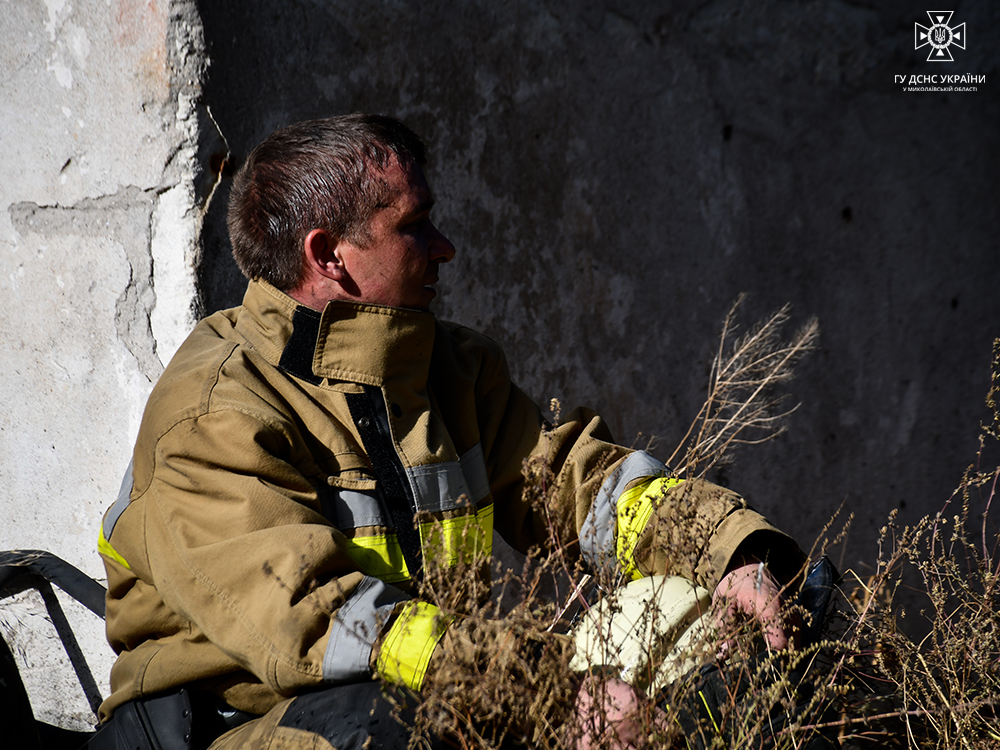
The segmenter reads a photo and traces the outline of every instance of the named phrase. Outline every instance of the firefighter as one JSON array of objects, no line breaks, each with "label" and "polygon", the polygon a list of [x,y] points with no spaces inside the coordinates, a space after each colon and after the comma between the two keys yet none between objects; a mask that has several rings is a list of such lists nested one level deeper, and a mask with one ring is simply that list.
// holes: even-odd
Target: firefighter
[{"label": "firefighter", "polygon": [[[149,399],[121,494],[103,519],[99,548],[108,572],[107,634],[118,655],[94,747],[125,747],[141,733],[172,732],[190,747],[334,747],[404,747],[407,729],[389,718],[385,684],[418,694],[427,675],[448,661],[450,648],[484,634],[421,597],[421,581],[491,553],[493,531],[522,552],[556,538],[594,571],[682,575],[725,598],[732,609],[760,620],[773,647],[784,647],[790,637],[777,616],[782,564],[795,571],[802,558],[797,546],[732,492],[701,481],[677,482],[653,456],[617,445],[599,415],[579,408],[554,427],[511,379],[502,349],[483,335],[430,313],[441,268],[457,250],[431,219],[435,199],[423,173],[424,145],[405,125],[384,116],[352,115],[295,124],[273,133],[252,152],[234,179],[227,219],[235,260],[250,282],[241,306],[213,314],[197,325],[165,370]],[[545,512],[524,498],[525,464],[543,460],[552,472]],[[674,559],[667,552],[680,538],[697,554]],[[637,699],[626,686],[610,682],[617,701]]]}]

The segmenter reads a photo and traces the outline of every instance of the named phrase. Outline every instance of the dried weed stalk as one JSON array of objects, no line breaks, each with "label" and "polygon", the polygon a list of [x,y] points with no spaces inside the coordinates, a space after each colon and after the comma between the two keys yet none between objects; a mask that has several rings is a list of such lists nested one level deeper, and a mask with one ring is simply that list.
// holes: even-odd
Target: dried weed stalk
[{"label": "dried weed stalk", "polygon": [[782,339],[782,329],[788,321],[790,308],[787,304],[753,327],[748,333],[732,341],[739,328],[735,316],[746,295],[740,295],[725,318],[716,354],[710,372],[707,397],[684,437],[666,463],[681,476],[701,476],[714,465],[726,461],[737,444],[758,444],[772,439],[786,430],[785,420],[798,406],[787,407],[787,396],[775,394],[775,387],[790,380],[797,365],[804,355],[815,348],[819,331],[818,320],[812,318],[788,340]]},{"label": "dried weed stalk", "polygon": [[[967,469],[958,488],[939,513],[921,519],[915,526],[898,527],[894,512],[882,530],[878,568],[867,581],[855,576],[855,586],[850,598],[853,611],[839,645],[844,648],[844,658],[830,677],[848,681],[856,690],[853,697],[866,699],[868,705],[849,706],[845,722],[857,727],[860,718],[898,736],[900,748],[997,748],[1000,744],[1000,535],[996,525],[996,503],[1000,467],[982,468],[987,450],[1000,448],[1000,338],[994,344],[992,386],[987,399],[993,421],[983,425],[977,461]],[[923,633],[916,640],[899,625],[906,613],[893,602],[906,576],[917,577],[925,598],[916,626],[906,628]]]},{"label": "dried weed stalk", "polygon": [[[552,587],[552,582],[581,577],[580,566],[560,544],[555,523],[550,524],[549,554],[530,554],[522,572],[503,571],[483,554],[472,555],[453,568],[427,566],[419,595],[438,606],[452,621],[447,636],[448,662],[438,662],[428,673],[416,712],[411,748],[430,745],[430,738],[444,737],[448,745],[460,748],[497,748],[515,746],[564,748],[566,727],[570,725],[573,703],[581,679],[568,668],[574,651],[568,638],[551,632],[559,619],[554,602],[539,593]],[[547,461],[533,461],[524,466],[528,482],[525,495],[544,512],[550,500],[554,476]],[[509,612],[503,609],[513,598],[517,603]],[[493,576],[494,597],[487,597]]]},{"label": "dried weed stalk", "polygon": [[[946,748],[977,750],[1000,747],[1000,535],[996,525],[996,501],[1000,467],[982,468],[987,450],[1000,448],[1000,338],[994,344],[992,386],[986,401],[992,412],[992,422],[983,425],[977,462],[967,469],[959,485],[940,512],[920,519],[914,526],[899,526],[894,511],[881,531],[876,571],[866,578],[847,570],[842,597],[828,628],[825,650],[829,663],[820,673],[816,691],[839,692],[835,717],[827,717],[826,726],[836,729],[845,747]],[[915,619],[894,602],[903,586],[918,589],[924,601]]]}]

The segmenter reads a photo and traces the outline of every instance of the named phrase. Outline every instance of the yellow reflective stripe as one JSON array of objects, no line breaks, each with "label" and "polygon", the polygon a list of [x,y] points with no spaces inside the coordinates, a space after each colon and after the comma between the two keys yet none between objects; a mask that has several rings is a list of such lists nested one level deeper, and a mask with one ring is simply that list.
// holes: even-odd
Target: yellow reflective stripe
[{"label": "yellow reflective stripe", "polygon": [[485,540],[485,555],[488,557],[492,555],[492,548],[494,521],[494,508],[493,503],[477,512],[477,519]]},{"label": "yellow reflective stripe", "polygon": [[403,608],[399,616],[384,637],[376,664],[377,673],[388,681],[417,690],[421,688],[432,653],[445,632],[452,618],[444,616],[436,606],[423,602],[408,602]]},{"label": "yellow reflective stripe", "polygon": [[98,552],[102,555],[116,562],[130,570],[130,566],[126,560],[116,551],[105,537],[102,524],[99,534],[98,543]]},{"label": "yellow reflective stripe", "polygon": [[[442,560],[448,568],[457,566],[460,560],[469,565],[477,558],[488,558],[492,553],[492,541],[494,509],[492,504],[477,513],[438,521],[428,521],[420,525],[421,544],[425,558]],[[395,533],[384,535],[360,536],[345,540],[346,551],[365,573],[388,583],[395,583],[407,580],[411,577]]]},{"label": "yellow reflective stripe", "polygon": [[660,499],[666,490],[681,483],[682,480],[674,478],[652,478],[647,482],[636,486],[623,493],[619,498],[617,504],[617,525],[616,554],[624,572],[634,581],[644,576],[635,566],[634,551],[640,537],[648,524],[654,509],[655,502]]},{"label": "yellow reflective stripe", "polygon": [[410,578],[401,547],[395,534],[387,535],[361,536],[346,540],[346,551],[365,573],[388,583],[402,582]]},{"label": "yellow reflective stripe", "polygon": [[476,559],[488,558],[492,553],[493,512],[494,508],[492,504],[474,514],[420,524],[420,535],[425,558],[433,560],[443,554],[443,563],[448,567],[456,567],[460,560],[466,564],[472,564]]}]

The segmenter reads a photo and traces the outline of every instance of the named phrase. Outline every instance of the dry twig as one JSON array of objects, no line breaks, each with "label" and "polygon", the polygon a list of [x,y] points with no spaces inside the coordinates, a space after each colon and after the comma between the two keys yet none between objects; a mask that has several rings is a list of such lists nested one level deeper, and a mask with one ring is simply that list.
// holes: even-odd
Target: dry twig
[{"label": "dry twig", "polygon": [[793,377],[795,367],[806,353],[815,348],[819,329],[817,319],[811,319],[787,341],[782,338],[782,329],[789,319],[790,306],[786,305],[755,326],[747,334],[729,343],[738,330],[736,314],[746,295],[740,295],[725,318],[716,355],[711,368],[707,398],[667,464],[675,468],[678,475],[701,476],[714,465],[727,459],[732,448],[738,444],[756,444],[768,441],[786,430],[785,420],[798,406],[786,407],[787,397],[775,394],[775,387],[788,381]]}]

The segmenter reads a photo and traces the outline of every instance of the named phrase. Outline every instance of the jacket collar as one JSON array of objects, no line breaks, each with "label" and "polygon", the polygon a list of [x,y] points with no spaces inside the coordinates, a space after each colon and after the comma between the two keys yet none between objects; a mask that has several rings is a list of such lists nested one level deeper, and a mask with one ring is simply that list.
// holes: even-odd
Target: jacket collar
[{"label": "jacket collar", "polygon": [[322,314],[303,306],[265,281],[250,281],[243,303],[243,312],[237,320],[237,328],[269,362],[308,382],[316,384],[325,378],[380,386],[389,382],[405,380],[411,388],[421,389],[426,385],[436,329],[436,321],[432,313],[415,310],[341,301],[330,301]]}]

